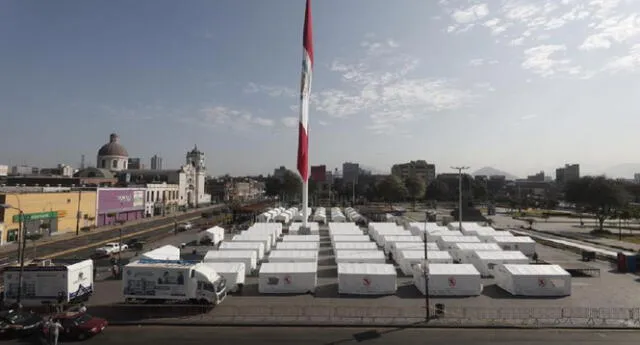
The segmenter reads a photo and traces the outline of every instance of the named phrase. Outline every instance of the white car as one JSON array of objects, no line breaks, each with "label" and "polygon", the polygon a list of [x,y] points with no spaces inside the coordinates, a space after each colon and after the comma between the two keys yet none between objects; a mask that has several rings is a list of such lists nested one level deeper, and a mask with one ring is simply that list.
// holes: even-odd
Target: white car
[{"label": "white car", "polygon": [[96,254],[105,256],[109,256],[116,253],[126,250],[129,247],[125,244],[113,243],[106,243],[104,246],[96,249]]},{"label": "white car", "polygon": [[188,231],[192,229],[192,224],[189,222],[181,222],[183,223],[179,223],[177,227],[178,231]]}]

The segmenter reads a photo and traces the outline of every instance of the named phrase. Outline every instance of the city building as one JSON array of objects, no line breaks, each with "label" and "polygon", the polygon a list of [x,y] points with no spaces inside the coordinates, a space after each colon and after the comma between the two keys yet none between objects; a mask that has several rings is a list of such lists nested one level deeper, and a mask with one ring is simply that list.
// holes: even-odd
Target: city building
[{"label": "city building", "polygon": [[254,200],[264,197],[265,187],[264,183],[251,179],[243,179],[245,180],[234,181],[233,184],[231,198],[232,201],[243,201]]},{"label": "city building", "polygon": [[565,166],[560,168],[556,168],[556,182],[561,185],[580,178],[580,173],[579,164],[565,164]]},{"label": "city building", "polygon": [[6,165],[0,165],[0,177],[8,176],[9,172],[9,167]]},{"label": "city building", "polygon": [[282,183],[284,179],[284,177],[287,171],[286,167],[282,166],[278,167],[280,168],[274,169],[274,172],[273,177],[277,179]]},{"label": "city building", "polygon": [[345,162],[344,164],[343,162],[342,173],[342,180],[346,183],[355,183],[357,184],[360,171],[359,164],[357,163]]},{"label": "city building", "polygon": [[205,193],[205,180],[206,174],[205,155],[195,147],[195,148],[186,154],[186,163],[178,169],[168,170],[125,170],[118,173],[119,184],[124,186],[135,185],[143,185],[151,183],[158,183],[177,184],[179,187],[179,196],[178,203],[181,208],[190,207],[195,207],[210,204],[212,195]]},{"label": "city building", "polygon": [[146,184],[145,217],[158,216],[163,216],[175,213],[179,207],[179,184],[169,184],[165,182],[159,183],[150,183]]},{"label": "city building", "polygon": [[126,222],[140,219],[144,217],[145,207],[145,193],[146,189],[142,188],[97,188],[97,226],[112,225],[118,222]]},{"label": "city building", "polygon": [[48,176],[53,176],[72,177],[74,173],[74,169],[70,166],[65,164],[57,164],[59,165],[55,168],[44,168],[39,170],[39,175]]},{"label": "city building", "polygon": [[74,174],[74,178],[76,179],[75,185],[88,186],[105,187],[114,186],[117,184],[118,180],[115,174],[108,169],[102,169],[90,167],[79,171]]},{"label": "city building", "polygon": [[526,180],[526,181],[535,182],[544,182],[545,180],[545,175],[544,171],[540,171],[539,173],[533,175],[529,175]]},{"label": "city building", "polygon": [[157,155],[154,155],[151,159],[151,169],[154,170],[162,170],[163,168],[163,159]]},{"label": "city building", "polygon": [[424,160],[417,160],[402,164],[397,164],[393,165],[391,171],[392,175],[397,176],[404,180],[405,179],[411,177],[416,177],[422,179],[427,186],[436,179],[436,172],[434,164],[429,164]]},{"label": "city building", "polygon": [[634,173],[634,179],[635,183],[640,183],[640,173]]},{"label": "city building", "polygon": [[217,179],[210,178],[205,181],[205,189],[207,193],[211,195],[212,202],[214,203],[229,202],[233,193],[233,182],[231,178],[215,178]]},{"label": "city building", "polygon": [[321,165],[317,166],[311,166],[310,171],[311,174],[310,179],[315,182],[324,182],[326,181],[327,173],[326,165]]},{"label": "city building", "polygon": [[[10,205],[10,208],[0,208],[0,221],[2,221],[3,227],[0,237],[2,243],[13,242],[19,239],[20,218],[18,208],[24,212],[24,221],[23,225],[27,236],[39,234],[45,236],[52,235],[58,233],[75,232],[95,225],[96,215],[96,190],[74,190],[70,188],[46,187],[1,187],[0,192],[0,204]],[[80,218],[78,223],[77,214]]]},{"label": "city building", "polygon": [[128,153],[124,146],[119,143],[119,139],[118,134],[112,133],[109,138],[109,142],[101,147],[98,152],[96,166],[101,169],[107,169],[115,172],[128,169]]},{"label": "city building", "polygon": [[128,158],[128,164],[127,169],[132,170],[139,170],[144,169],[144,165],[141,163],[141,159],[139,158]]},{"label": "city building", "polygon": [[39,172],[39,168],[26,165],[16,165],[18,166],[13,166],[12,165],[11,170],[9,175],[18,176],[33,175],[37,175]]}]

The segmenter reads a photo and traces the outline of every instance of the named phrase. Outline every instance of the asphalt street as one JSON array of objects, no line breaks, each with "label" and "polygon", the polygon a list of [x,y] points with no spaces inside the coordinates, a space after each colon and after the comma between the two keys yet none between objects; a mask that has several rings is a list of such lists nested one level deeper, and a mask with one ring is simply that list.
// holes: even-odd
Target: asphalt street
[{"label": "asphalt street", "polygon": [[[270,344],[323,344],[327,345],[350,344],[429,344],[433,345],[470,344],[476,345],[513,344],[577,345],[603,343],[620,345],[625,344],[637,344],[637,331],[564,330],[552,330],[548,329],[534,330],[464,329],[407,329],[393,328],[376,330],[369,328],[292,328],[268,327],[260,328],[238,327],[206,327],[131,326],[127,327],[109,327],[102,334],[81,343],[90,345],[113,344],[152,344],[156,345],[169,344],[235,344],[239,345]],[[8,340],[7,344],[39,344],[39,339]]]}]

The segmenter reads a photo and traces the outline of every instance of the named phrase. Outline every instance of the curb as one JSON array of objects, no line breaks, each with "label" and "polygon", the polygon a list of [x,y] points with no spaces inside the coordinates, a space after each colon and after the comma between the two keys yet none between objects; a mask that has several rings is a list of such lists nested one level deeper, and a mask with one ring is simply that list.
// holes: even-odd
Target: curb
[{"label": "curb", "polygon": [[359,325],[345,325],[344,323],[326,324],[297,324],[275,323],[242,323],[220,322],[195,322],[191,323],[171,321],[164,322],[160,321],[137,322],[117,321],[109,321],[109,325],[123,327],[142,327],[146,326],[153,327],[157,327],[161,326],[168,327],[224,327],[247,328],[347,328],[371,328],[394,329],[398,328],[429,329],[449,329],[453,328],[460,329],[527,329],[546,330],[544,329],[565,330],[636,330],[639,328],[630,327],[626,328],[618,327],[604,327],[600,326],[594,327],[540,326],[499,325],[484,326],[482,325],[460,325],[454,324],[444,325],[440,324],[436,325],[420,324],[398,325],[391,325],[388,323],[371,323]]}]

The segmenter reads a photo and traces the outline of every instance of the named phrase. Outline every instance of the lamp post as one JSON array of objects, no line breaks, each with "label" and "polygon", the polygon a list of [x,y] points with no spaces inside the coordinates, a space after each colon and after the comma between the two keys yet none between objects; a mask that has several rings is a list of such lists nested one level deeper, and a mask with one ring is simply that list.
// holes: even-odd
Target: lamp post
[{"label": "lamp post", "polygon": [[[427,324],[430,320],[429,291],[429,279],[428,275],[429,271],[428,266],[428,253],[427,222],[428,218],[425,218],[424,237],[424,253],[425,259],[423,265],[423,269],[425,284],[425,321]],[[429,214],[425,213],[425,215],[426,216]]]},{"label": "lamp post", "polygon": [[462,171],[470,168],[467,166],[458,166],[456,167],[451,167],[451,169],[458,170],[459,178],[459,210],[458,214],[459,218],[459,231],[463,231],[461,226],[462,222]]},{"label": "lamp post", "polygon": [[19,211],[19,236],[20,242],[18,243],[19,253],[19,257],[20,267],[18,279],[18,289],[16,301],[19,304],[21,301],[23,280],[24,264],[25,253],[26,247],[26,228],[24,225],[24,212],[19,208],[14,207],[8,204],[0,204],[0,207],[6,209],[13,209]]}]

